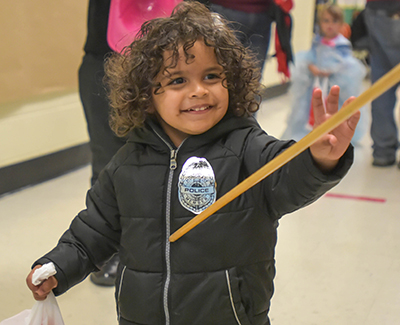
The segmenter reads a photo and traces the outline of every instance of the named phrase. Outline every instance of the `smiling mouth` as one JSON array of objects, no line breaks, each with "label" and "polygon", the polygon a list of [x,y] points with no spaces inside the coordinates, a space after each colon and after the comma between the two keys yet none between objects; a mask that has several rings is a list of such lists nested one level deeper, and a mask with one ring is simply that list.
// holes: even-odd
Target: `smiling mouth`
[{"label": "smiling mouth", "polygon": [[211,107],[207,105],[207,106],[192,108],[188,109],[187,112],[196,112],[208,110]]}]

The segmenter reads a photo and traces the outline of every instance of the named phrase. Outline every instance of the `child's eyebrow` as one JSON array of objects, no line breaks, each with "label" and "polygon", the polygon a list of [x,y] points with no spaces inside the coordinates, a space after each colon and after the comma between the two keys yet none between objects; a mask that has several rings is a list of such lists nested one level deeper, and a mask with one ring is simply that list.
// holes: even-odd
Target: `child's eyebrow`
[{"label": "child's eyebrow", "polygon": [[217,72],[221,73],[225,70],[224,69],[222,66],[218,65],[210,67],[209,68],[205,70],[205,73],[213,72]]},{"label": "child's eyebrow", "polygon": [[[169,79],[173,79],[176,76],[180,76],[184,74],[185,72],[186,71],[178,70],[173,71],[175,70],[170,71],[169,69],[166,69],[162,75],[161,80],[162,81],[166,79],[171,80]],[[206,68],[204,71],[205,74],[213,72],[218,73],[223,73],[224,70],[222,66],[218,65],[213,66]]]},{"label": "child's eyebrow", "polygon": [[[171,76],[177,75],[185,73],[185,71],[177,70],[173,70],[173,68],[171,69],[166,69],[164,75]],[[205,73],[212,71],[223,71],[223,67],[219,65],[214,65],[216,66],[211,66],[205,69],[204,70]]]},{"label": "child's eyebrow", "polygon": [[174,71],[170,72],[170,70],[166,69],[163,74],[163,79],[169,79],[177,75],[182,75],[183,73],[183,71],[179,70]]}]

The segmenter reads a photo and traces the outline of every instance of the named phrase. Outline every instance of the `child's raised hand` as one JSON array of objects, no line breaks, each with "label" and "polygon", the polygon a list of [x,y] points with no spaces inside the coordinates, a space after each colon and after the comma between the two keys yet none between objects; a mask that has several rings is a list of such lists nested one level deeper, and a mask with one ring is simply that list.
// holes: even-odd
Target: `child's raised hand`
[{"label": "child's raised hand", "polygon": [[[330,132],[322,137],[309,148],[315,161],[322,170],[328,171],[334,168],[340,158],[347,149],[353,136],[360,117],[360,112],[358,111]],[[314,128],[320,125],[338,111],[339,95],[340,90],[339,86],[333,86],[330,91],[326,103],[326,112],[325,110],[321,89],[315,89],[312,98],[312,104],[314,111],[314,117],[315,121]],[[345,106],[355,99],[352,97],[345,101],[344,106]]]},{"label": "child's raised hand", "polygon": [[46,280],[45,280],[38,285],[36,287],[32,282],[32,277],[35,270],[41,267],[41,265],[36,265],[31,271],[27,277],[26,281],[27,285],[32,292],[35,300],[41,301],[46,299],[47,296],[52,290],[53,289],[57,287],[58,283],[57,279],[53,276],[50,277]]}]

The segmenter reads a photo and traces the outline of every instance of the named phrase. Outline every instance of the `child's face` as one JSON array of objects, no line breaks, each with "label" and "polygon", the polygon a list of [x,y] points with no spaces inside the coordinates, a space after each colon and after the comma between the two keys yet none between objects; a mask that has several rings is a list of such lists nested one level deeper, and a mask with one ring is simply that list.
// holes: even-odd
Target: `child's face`
[{"label": "child's face", "polygon": [[[204,42],[199,39],[188,52],[196,57],[186,62],[182,47],[179,51],[180,56],[176,67],[167,69],[169,73],[161,73],[156,77],[156,81],[160,83],[161,87],[156,94],[152,94],[153,106],[150,112],[154,112],[164,130],[177,147],[182,141],[190,135],[197,135],[205,132],[217,124],[224,116],[228,109],[229,98],[228,91],[223,85],[223,80],[225,77],[222,66],[218,64],[213,48],[206,46]],[[170,50],[164,53],[164,59],[167,66],[171,55]]]},{"label": "child's face", "polygon": [[322,13],[320,21],[320,25],[321,33],[324,37],[328,39],[332,39],[336,37],[340,32],[340,30],[342,26],[342,22],[334,18],[331,14],[326,11]]}]

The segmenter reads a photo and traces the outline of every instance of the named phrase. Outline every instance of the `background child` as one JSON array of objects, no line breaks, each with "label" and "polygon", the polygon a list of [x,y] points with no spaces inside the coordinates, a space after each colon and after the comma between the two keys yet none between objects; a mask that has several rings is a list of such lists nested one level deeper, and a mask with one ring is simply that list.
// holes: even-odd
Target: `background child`
[{"label": "background child", "polygon": [[[50,261],[56,265],[57,274],[38,286],[31,285],[33,269],[26,279],[36,300],[43,300],[52,289],[59,296],[101,266],[119,250],[120,260],[116,289],[117,312],[120,324],[217,324],[222,325],[243,324],[269,324],[268,314],[275,272],[274,259],[278,220],[283,215],[311,203],[339,182],[352,164],[352,148],[349,144],[359,117],[355,115],[269,177],[214,214],[211,218],[174,243],[169,242],[169,235],[288,147],[293,141],[280,141],[266,134],[250,115],[258,109],[259,68],[255,65],[253,58],[240,43],[219,15],[210,13],[201,3],[181,2],[169,18],[161,18],[145,23],[139,35],[123,54],[114,54],[107,66],[113,109],[113,129],[121,136],[128,135],[128,141],[111,160],[87,195],[87,208],[78,214],[53,250],[34,263],[34,269]],[[323,109],[321,93],[318,89],[313,96],[316,124],[320,124],[338,109],[339,87],[334,87],[329,95],[326,114]]]},{"label": "background child", "polygon": [[[307,135],[311,129],[308,125],[310,114],[310,108],[312,93],[317,83],[324,88],[328,89],[335,85],[340,86],[339,107],[343,105],[344,101],[351,96],[356,96],[360,94],[362,86],[362,81],[365,77],[366,73],[366,69],[360,61],[352,56],[352,50],[350,41],[340,34],[343,23],[343,12],[339,6],[332,4],[327,4],[323,6],[319,12],[318,19],[320,34],[315,36],[312,43],[312,48],[308,51],[298,52],[295,57],[294,66],[291,71],[292,73],[290,93],[292,97],[292,108],[287,120],[287,127],[282,136],[283,139],[294,139],[297,141]],[[364,111],[352,141],[354,143],[359,142],[366,132],[368,122],[366,114]]]}]

